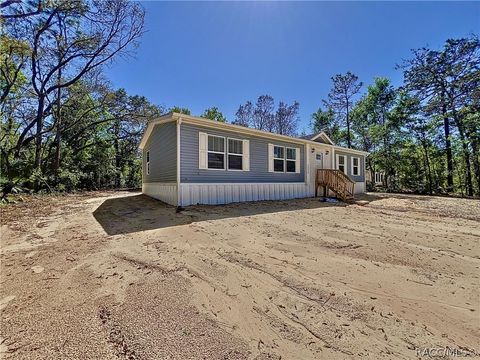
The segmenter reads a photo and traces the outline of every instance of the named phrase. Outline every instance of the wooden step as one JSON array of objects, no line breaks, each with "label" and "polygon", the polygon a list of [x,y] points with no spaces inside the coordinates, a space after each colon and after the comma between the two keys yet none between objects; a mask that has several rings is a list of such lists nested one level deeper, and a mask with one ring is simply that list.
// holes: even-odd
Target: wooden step
[{"label": "wooden step", "polygon": [[316,175],[315,186],[316,184],[316,195],[318,192],[318,187],[321,186],[325,189],[332,190],[336,195],[336,196],[344,201],[348,200],[353,199],[353,194],[355,182],[339,170],[329,169],[318,169]]}]

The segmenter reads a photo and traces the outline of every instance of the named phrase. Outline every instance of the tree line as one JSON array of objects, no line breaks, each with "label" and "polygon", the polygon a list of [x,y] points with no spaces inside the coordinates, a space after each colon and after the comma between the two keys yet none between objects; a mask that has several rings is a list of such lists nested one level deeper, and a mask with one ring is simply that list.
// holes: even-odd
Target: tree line
[{"label": "tree line", "polygon": [[[138,144],[148,121],[169,111],[190,112],[177,106],[170,109],[152,103],[143,96],[129,94],[123,89],[113,89],[105,75],[105,67],[120,57],[127,59],[133,55],[144,30],[144,10],[139,3],[123,0],[88,1],[84,0],[32,1],[9,0],[0,2],[1,15],[0,54],[0,160],[2,200],[11,192],[28,191],[68,191],[83,189],[138,187],[141,182],[141,160],[138,151]],[[202,115],[220,121],[227,121],[216,107],[206,109]]]},{"label": "tree line", "polygon": [[[366,169],[370,176],[367,186],[369,190],[379,189],[394,192],[410,192],[430,194],[456,194],[480,197],[480,41],[476,35],[459,39],[448,39],[441,49],[424,48],[412,50],[411,57],[396,65],[396,69],[403,72],[404,82],[396,88],[389,79],[384,77],[375,78],[371,84],[366,85],[351,71],[331,77],[331,90],[311,118],[311,132],[324,131],[338,145],[369,152],[366,162]],[[233,123],[286,135],[298,134],[298,118],[299,102],[290,105],[280,102],[276,111],[272,96],[262,94],[253,105],[250,101],[239,106]],[[383,181],[380,187],[374,183],[375,173],[381,173]]]},{"label": "tree line", "polygon": [[370,152],[367,162],[367,168],[373,180],[375,171],[385,174],[382,187],[390,191],[411,191],[419,193],[440,194],[454,193],[471,196],[480,194],[480,43],[477,35],[465,38],[447,40],[442,49],[434,50],[426,48],[413,50],[411,58],[403,61],[395,67],[404,73],[404,83],[396,89],[387,78],[378,77],[361,93],[363,86],[356,75],[349,72],[332,77],[332,88],[322,105],[311,117],[314,131],[324,130],[338,144]]},{"label": "tree line", "polygon": [[131,56],[144,31],[144,10],[139,4],[125,0],[87,1],[80,0],[48,1],[10,1],[1,1],[2,17],[0,74],[1,78],[1,180],[3,199],[10,192],[24,189],[45,190],[73,190],[77,188],[93,189],[108,186],[119,186],[138,182],[138,158],[133,156],[146,119],[161,113],[163,109],[149,103],[145,97],[128,95],[124,90],[112,89],[104,75],[105,66],[110,65],[115,58]]},{"label": "tree line", "polygon": [[[176,106],[168,108],[150,102],[147,98],[112,87],[105,75],[105,68],[119,58],[131,58],[144,32],[144,8],[138,3],[125,0],[107,0],[97,1],[77,0],[37,1],[3,0],[0,4],[1,15],[0,52],[0,161],[2,200],[13,191],[72,191],[78,189],[137,187],[141,184],[141,159],[137,147],[146,125],[151,120],[170,111],[191,114],[190,109]],[[425,49],[413,50],[411,59],[403,61],[397,68],[404,73],[404,84],[396,89],[387,78],[377,78],[367,87],[351,72],[333,76],[331,92],[312,116],[311,131],[325,131],[337,144],[370,152],[366,165],[371,174],[380,171],[386,174],[383,187],[390,191],[412,191],[422,193],[458,193],[468,195],[480,194],[479,134],[480,128],[480,78],[479,41],[476,36],[448,40],[441,50]],[[299,103],[275,102],[272,96],[266,94],[240,105],[231,123],[286,135],[298,135]],[[214,105],[198,115],[220,122],[227,122],[226,116]]]}]

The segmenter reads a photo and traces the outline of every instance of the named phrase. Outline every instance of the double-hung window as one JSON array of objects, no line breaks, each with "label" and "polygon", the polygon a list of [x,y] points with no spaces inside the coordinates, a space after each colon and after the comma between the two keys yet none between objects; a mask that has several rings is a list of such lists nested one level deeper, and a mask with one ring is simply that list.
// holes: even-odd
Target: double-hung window
[{"label": "double-hung window", "polygon": [[243,139],[238,139],[215,135],[213,135],[203,132],[199,132],[199,139],[198,146],[199,160],[198,165],[199,169],[220,170],[227,170],[250,171],[250,161],[249,140]]},{"label": "double-hung window", "polygon": [[234,139],[228,138],[228,170],[243,170],[243,140]]},{"label": "double-hung window", "polygon": [[360,174],[360,158],[356,157],[352,157],[351,159],[352,165],[352,175],[355,176],[359,176]]},{"label": "double-hung window", "polygon": [[344,155],[337,155],[337,169],[341,171],[346,174],[346,156]]},{"label": "double-hung window", "polygon": [[208,135],[208,169],[225,169],[225,138],[220,136]]},{"label": "double-hung window", "polygon": [[300,173],[300,148],[287,147],[271,144],[269,144],[269,172],[288,173]]},{"label": "double-hung window", "polygon": [[150,151],[146,151],[146,174],[149,175],[150,175]]},{"label": "double-hung window", "polygon": [[281,146],[274,146],[273,159],[273,168],[274,172],[284,172],[285,170],[285,148]]}]

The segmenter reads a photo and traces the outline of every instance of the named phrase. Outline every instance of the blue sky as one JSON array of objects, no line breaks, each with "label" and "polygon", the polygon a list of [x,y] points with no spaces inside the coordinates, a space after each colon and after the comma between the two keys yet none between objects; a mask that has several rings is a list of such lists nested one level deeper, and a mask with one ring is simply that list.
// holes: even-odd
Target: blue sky
[{"label": "blue sky", "polygon": [[194,115],[199,115],[206,107],[217,106],[231,122],[239,105],[249,100],[255,101],[260,94],[271,94],[276,101],[300,101],[300,130],[309,130],[310,116],[326,97],[331,85],[331,76],[348,71],[355,72],[365,84],[370,84],[375,76],[389,77],[396,86],[402,83],[402,73],[394,68],[403,58],[409,58],[410,49],[425,46],[440,48],[446,38],[480,34],[480,3],[468,2],[230,2],[164,2],[151,1],[142,3],[146,10],[146,31],[134,59],[117,60],[107,72],[113,86],[125,88],[129,94],[145,95],[151,102],[169,107],[176,105],[190,108]]}]

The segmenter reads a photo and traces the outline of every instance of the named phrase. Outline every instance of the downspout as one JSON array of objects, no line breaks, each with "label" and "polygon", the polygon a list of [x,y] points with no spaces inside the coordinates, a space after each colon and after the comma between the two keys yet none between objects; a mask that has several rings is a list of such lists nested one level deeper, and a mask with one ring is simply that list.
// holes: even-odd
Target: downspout
[{"label": "downspout", "polygon": [[363,155],[363,175],[364,191],[366,194],[367,190],[366,172],[366,168],[367,156],[369,155]]},{"label": "downspout", "polygon": [[307,144],[305,146],[305,162],[304,181],[306,185],[307,183],[307,186],[310,182],[310,171],[311,173],[310,164],[310,146],[311,145]]},{"label": "downspout", "polygon": [[177,198],[177,208],[181,206],[181,192],[180,173],[180,161],[181,147],[180,135],[181,123],[182,119],[180,118],[176,120],[176,124],[177,148]]}]

